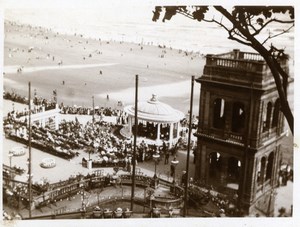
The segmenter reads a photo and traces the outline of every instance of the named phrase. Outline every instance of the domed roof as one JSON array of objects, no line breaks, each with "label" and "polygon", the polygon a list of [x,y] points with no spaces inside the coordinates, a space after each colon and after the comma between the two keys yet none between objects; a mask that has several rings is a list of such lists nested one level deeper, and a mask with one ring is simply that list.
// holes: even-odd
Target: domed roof
[{"label": "domed roof", "polygon": [[[152,95],[152,97],[150,100],[142,102],[138,102],[138,118],[141,119],[149,121],[160,122],[177,122],[184,118],[184,114],[181,112],[172,108],[172,107],[166,104],[161,102],[157,99],[156,95]],[[132,104],[131,106],[126,106],[123,110],[129,114],[129,115],[134,116],[135,114],[135,108]]]}]

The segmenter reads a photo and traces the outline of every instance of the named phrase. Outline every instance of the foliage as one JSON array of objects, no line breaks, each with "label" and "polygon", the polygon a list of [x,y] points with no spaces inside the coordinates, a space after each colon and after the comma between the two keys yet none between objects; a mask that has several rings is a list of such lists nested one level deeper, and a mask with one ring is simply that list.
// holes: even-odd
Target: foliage
[{"label": "foliage", "polygon": [[[248,31],[250,36],[256,36],[260,34],[269,24],[273,22],[285,24],[291,24],[288,28],[284,30],[279,30],[276,34],[272,35],[270,34],[262,43],[264,44],[268,40],[276,37],[291,30],[294,26],[294,8],[290,6],[237,6],[233,7],[231,13],[224,8],[220,6],[214,6],[214,8],[230,20],[231,20],[233,26],[231,27],[222,21],[223,20],[219,21],[213,18],[209,19],[206,15],[210,8],[207,6],[167,6],[163,7],[158,5],[153,12],[153,16],[152,20],[156,22],[159,18],[163,8],[165,9],[165,13],[162,21],[171,20],[176,14],[180,14],[185,16],[191,19],[199,21],[211,22],[215,23],[219,25],[228,31],[230,40],[234,37],[237,37],[233,39],[240,42],[249,38],[245,36],[240,28],[244,28]],[[278,14],[286,14],[285,19],[277,19],[277,16],[281,16]],[[247,42],[243,41],[243,44],[248,45],[252,45],[249,41]]]}]

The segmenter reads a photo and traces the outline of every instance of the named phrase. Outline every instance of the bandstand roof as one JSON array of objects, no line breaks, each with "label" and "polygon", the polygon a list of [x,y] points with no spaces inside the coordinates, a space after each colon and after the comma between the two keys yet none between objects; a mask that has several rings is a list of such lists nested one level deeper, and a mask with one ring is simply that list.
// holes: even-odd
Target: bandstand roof
[{"label": "bandstand roof", "polygon": [[[181,111],[177,110],[166,104],[161,102],[157,99],[156,95],[152,95],[152,97],[149,101],[138,102],[138,119],[145,120],[151,122],[170,123],[174,122],[178,122],[184,118],[185,116]],[[134,105],[129,105],[124,108],[124,111],[127,113],[131,116],[135,116],[135,109]]]}]

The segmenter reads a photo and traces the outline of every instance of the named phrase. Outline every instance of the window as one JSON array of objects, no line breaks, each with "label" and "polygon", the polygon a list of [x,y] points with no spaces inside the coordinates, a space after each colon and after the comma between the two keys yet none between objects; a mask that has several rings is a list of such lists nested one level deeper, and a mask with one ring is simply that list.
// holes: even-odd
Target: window
[{"label": "window", "polygon": [[209,176],[213,178],[217,177],[217,173],[220,171],[221,167],[221,157],[220,153],[216,152],[213,152],[209,154]]},{"label": "window", "polygon": [[232,120],[232,130],[233,132],[237,132],[239,133],[243,131],[245,123],[245,115],[244,104],[243,104],[239,102],[235,102],[236,103],[233,103]]},{"label": "window", "polygon": [[265,122],[263,130],[264,132],[268,130],[269,130],[270,126],[271,117],[272,109],[272,103],[270,102],[268,102],[267,106],[267,110]]},{"label": "window", "polygon": [[213,104],[213,126],[214,128],[223,129],[225,125],[225,118],[224,114],[225,104],[225,100],[219,98],[215,100]]},{"label": "window", "polygon": [[231,182],[238,182],[240,173],[241,163],[238,159],[234,157],[230,157],[228,160],[228,178],[229,178]]},{"label": "window", "polygon": [[273,167],[274,154],[273,152],[271,153],[270,154],[268,158],[267,168],[266,173],[266,180],[271,179]]},{"label": "window", "polygon": [[258,172],[258,176],[257,181],[259,185],[263,184],[264,180],[265,171],[266,159],[267,158],[263,157],[261,158],[260,167],[260,171]]},{"label": "window", "polygon": [[279,99],[277,99],[275,103],[274,109],[273,112],[272,127],[273,129],[273,127],[277,127],[279,121],[279,117],[280,105]]}]

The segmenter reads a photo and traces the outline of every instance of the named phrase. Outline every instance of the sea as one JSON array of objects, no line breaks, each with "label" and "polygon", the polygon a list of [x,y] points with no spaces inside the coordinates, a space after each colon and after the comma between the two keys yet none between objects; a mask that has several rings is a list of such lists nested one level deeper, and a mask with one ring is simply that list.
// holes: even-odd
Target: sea
[{"label": "sea", "polygon": [[[60,6],[55,5],[28,7],[21,7],[7,8],[4,12],[4,19],[20,23],[49,28],[56,32],[68,34],[81,34],[85,37],[94,38],[108,41],[112,40],[137,43],[141,43],[147,45],[161,45],[178,49],[196,52],[202,55],[228,52],[234,49],[240,49],[243,51],[252,51],[254,50],[235,41],[228,39],[228,32],[215,23],[199,22],[188,18],[182,15],[176,15],[169,21],[162,22],[162,14],[157,22],[152,21],[154,7],[153,3],[137,4],[126,1],[122,4],[117,1],[118,4],[110,3],[106,1],[92,1],[94,4],[86,4],[80,7],[71,1],[67,6],[63,4]],[[271,44],[283,50],[294,60],[294,28],[288,32],[271,40],[266,45],[268,48]],[[289,25],[272,24],[258,39],[263,40],[270,35],[283,31]],[[207,18],[222,22],[230,27],[223,17],[211,8],[207,14]]]}]

